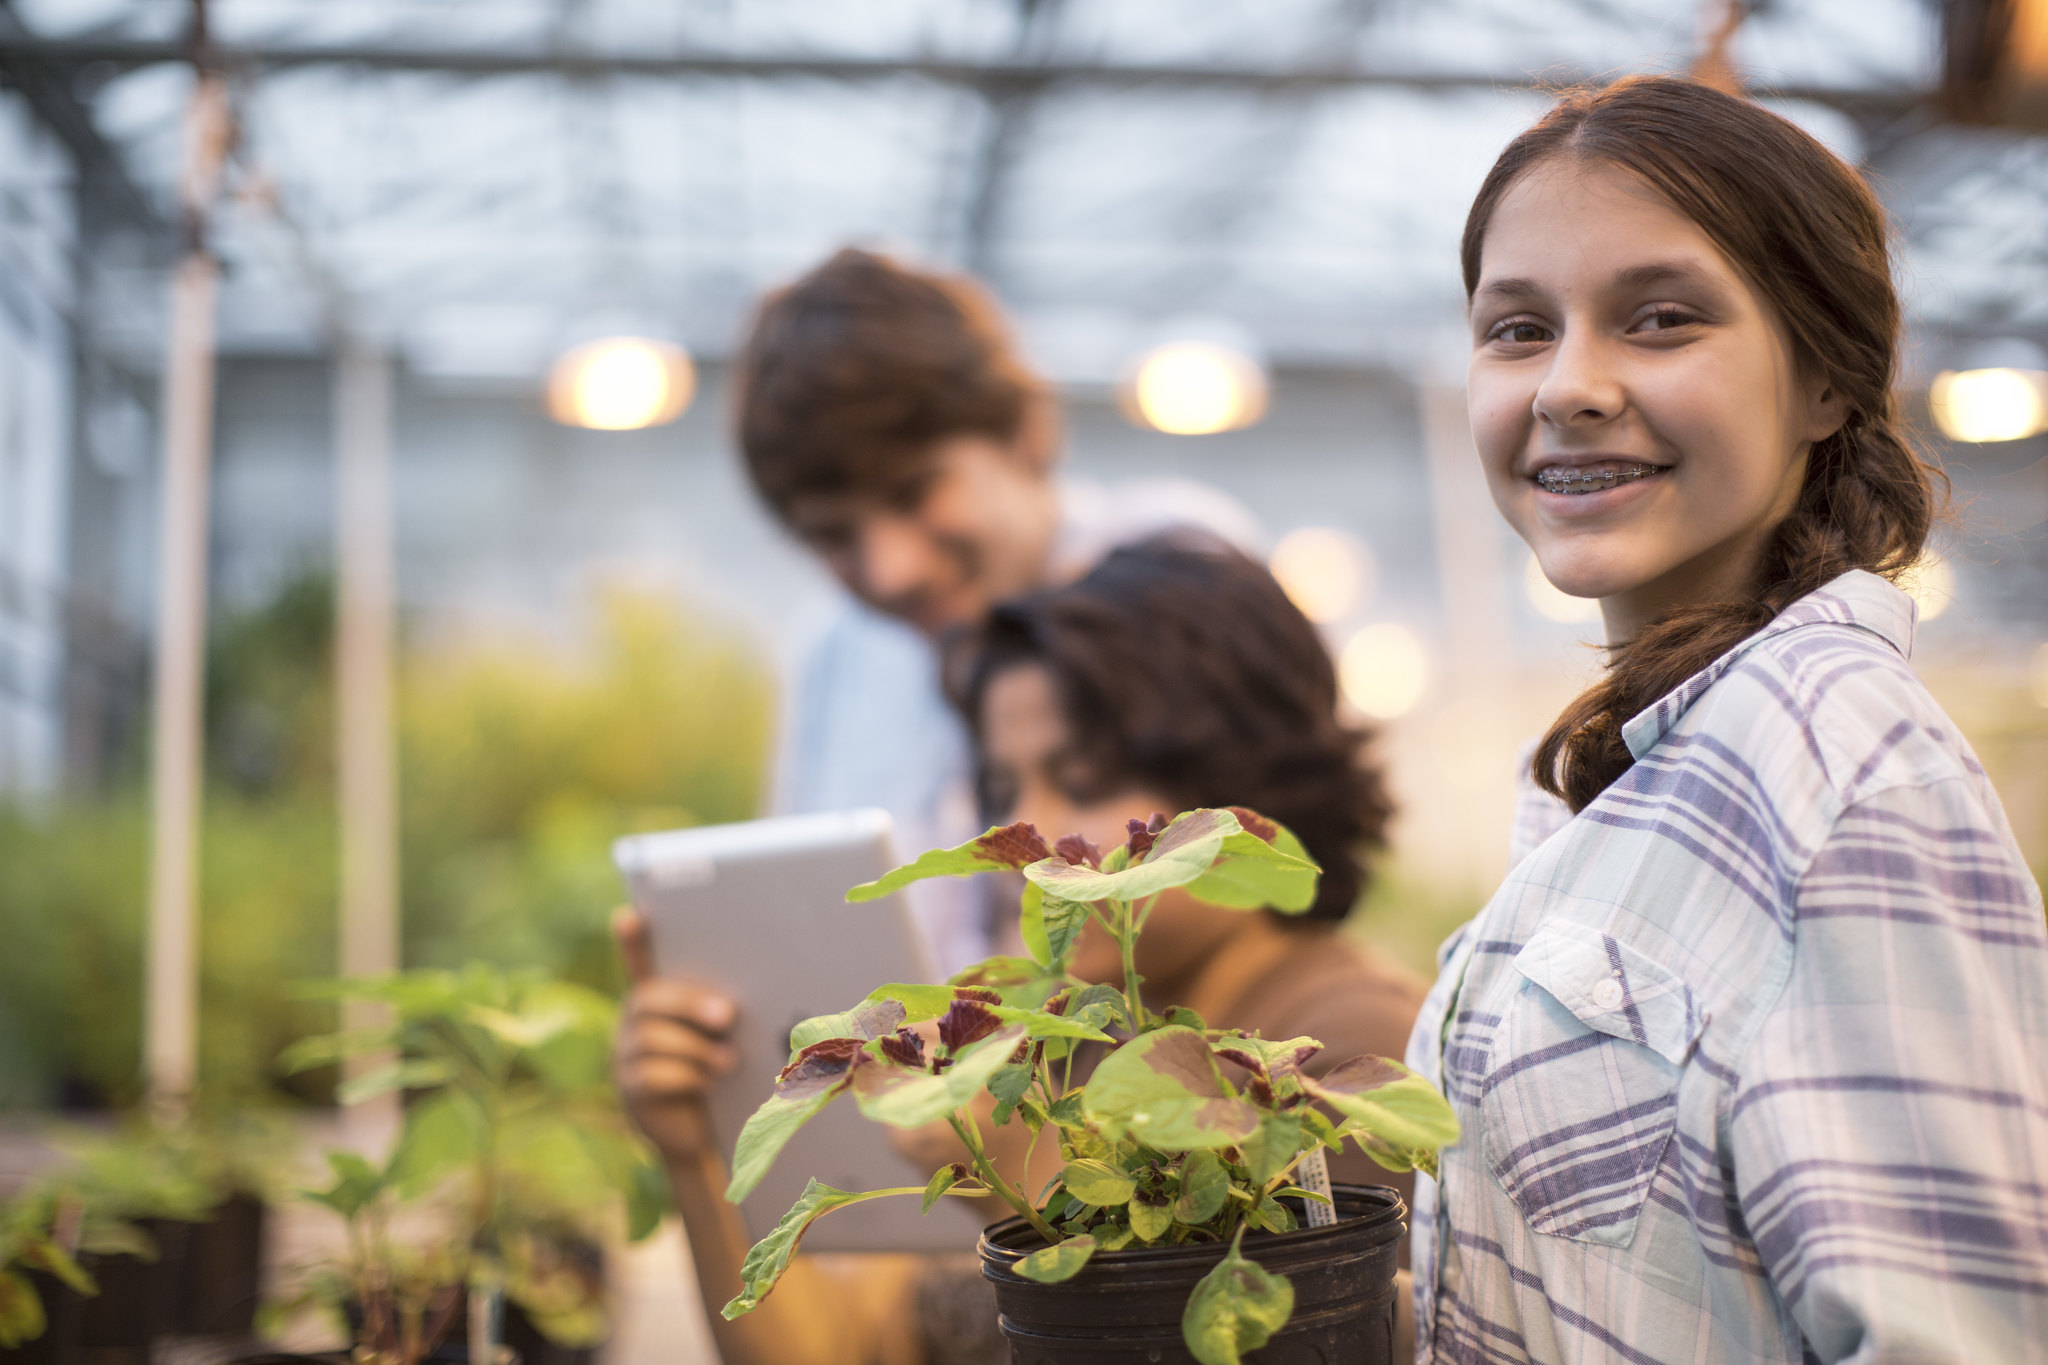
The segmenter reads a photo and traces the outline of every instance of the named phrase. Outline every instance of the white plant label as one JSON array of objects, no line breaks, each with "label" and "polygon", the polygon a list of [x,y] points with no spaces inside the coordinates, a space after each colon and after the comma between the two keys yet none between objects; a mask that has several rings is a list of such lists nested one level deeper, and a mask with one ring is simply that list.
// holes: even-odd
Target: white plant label
[{"label": "white plant label", "polygon": [[[1325,1201],[1331,1198],[1331,1183],[1324,1149],[1319,1147],[1298,1163],[1294,1172],[1296,1183],[1301,1189],[1323,1196]],[[1312,1228],[1335,1225],[1336,1219],[1333,1203],[1304,1199],[1307,1225]]]}]

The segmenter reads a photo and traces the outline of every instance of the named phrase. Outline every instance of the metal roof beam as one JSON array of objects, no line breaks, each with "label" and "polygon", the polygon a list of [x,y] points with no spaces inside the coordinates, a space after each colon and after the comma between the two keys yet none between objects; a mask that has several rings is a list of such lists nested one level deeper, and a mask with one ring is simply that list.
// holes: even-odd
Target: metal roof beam
[{"label": "metal roof beam", "polygon": [[[1068,84],[1119,89],[1237,90],[1260,93],[1385,88],[1423,91],[1534,90],[1606,83],[1611,77],[1571,72],[1524,73],[1430,72],[1342,64],[1289,68],[1265,68],[1214,64],[1132,63],[1043,58],[971,60],[911,56],[899,58],[735,54],[710,52],[654,53],[401,47],[370,44],[297,44],[269,42],[252,45],[218,44],[215,52],[222,67],[273,70],[326,66],[486,77],[525,74],[651,77],[815,78],[854,81],[914,77],[1000,92]],[[187,54],[175,42],[98,38],[59,39],[0,32],[0,59],[75,67],[94,65],[131,68],[184,59]],[[1828,105],[1858,117],[1893,115],[1932,102],[1933,92],[1907,87],[1857,89],[1788,85],[1757,88],[1755,93]]]}]

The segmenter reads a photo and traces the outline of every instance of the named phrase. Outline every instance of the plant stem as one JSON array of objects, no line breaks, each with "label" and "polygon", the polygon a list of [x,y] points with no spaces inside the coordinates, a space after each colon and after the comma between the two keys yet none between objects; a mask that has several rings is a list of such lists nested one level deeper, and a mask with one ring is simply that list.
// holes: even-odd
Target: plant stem
[{"label": "plant stem", "polygon": [[1125,977],[1125,992],[1133,1034],[1143,1031],[1144,1014],[1140,988],[1140,981],[1135,964],[1136,927],[1131,903],[1126,901],[1115,902],[1118,908],[1117,935]]},{"label": "plant stem", "polygon": [[949,1116],[949,1122],[971,1155],[976,1172],[986,1186],[998,1193],[1050,1246],[1063,1239],[1024,1197],[1021,1191],[1014,1188],[998,1174],[985,1154],[974,1119],[961,1111]]}]

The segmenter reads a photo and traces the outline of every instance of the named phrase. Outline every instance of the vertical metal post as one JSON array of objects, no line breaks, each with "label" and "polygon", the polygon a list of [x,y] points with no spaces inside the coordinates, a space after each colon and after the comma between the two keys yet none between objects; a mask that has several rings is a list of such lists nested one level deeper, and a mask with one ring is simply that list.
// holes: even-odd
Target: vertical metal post
[{"label": "vertical metal post", "polygon": [[[337,619],[336,649],[338,802],[340,821],[339,963],[344,975],[388,974],[399,966],[397,793],[393,695],[395,594],[391,482],[392,379],[389,355],[345,335],[337,363],[334,392],[336,467]],[[343,1028],[372,1028],[382,1021],[382,1011],[364,1001],[345,1006]],[[391,1094],[362,1120],[396,1122],[398,1096]]]},{"label": "vertical metal post", "polygon": [[216,74],[201,72],[188,112],[183,190],[188,232],[186,251],[173,276],[162,405],[163,453],[153,714],[153,836],[145,1013],[145,1068],[152,1100],[173,1107],[184,1104],[196,1078],[198,954],[197,892],[202,779],[203,691],[210,466],[213,418],[215,321],[219,270],[204,241],[204,212],[217,186],[230,135],[226,86]]}]

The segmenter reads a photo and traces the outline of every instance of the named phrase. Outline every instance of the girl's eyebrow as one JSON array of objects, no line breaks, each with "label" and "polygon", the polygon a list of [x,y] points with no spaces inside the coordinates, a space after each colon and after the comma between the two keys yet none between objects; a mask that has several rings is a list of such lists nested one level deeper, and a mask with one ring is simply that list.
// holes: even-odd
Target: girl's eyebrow
[{"label": "girl's eyebrow", "polygon": [[1498,298],[1517,299],[1539,296],[1542,291],[1535,281],[1524,277],[1505,277],[1487,281],[1474,292],[1474,300]]}]

